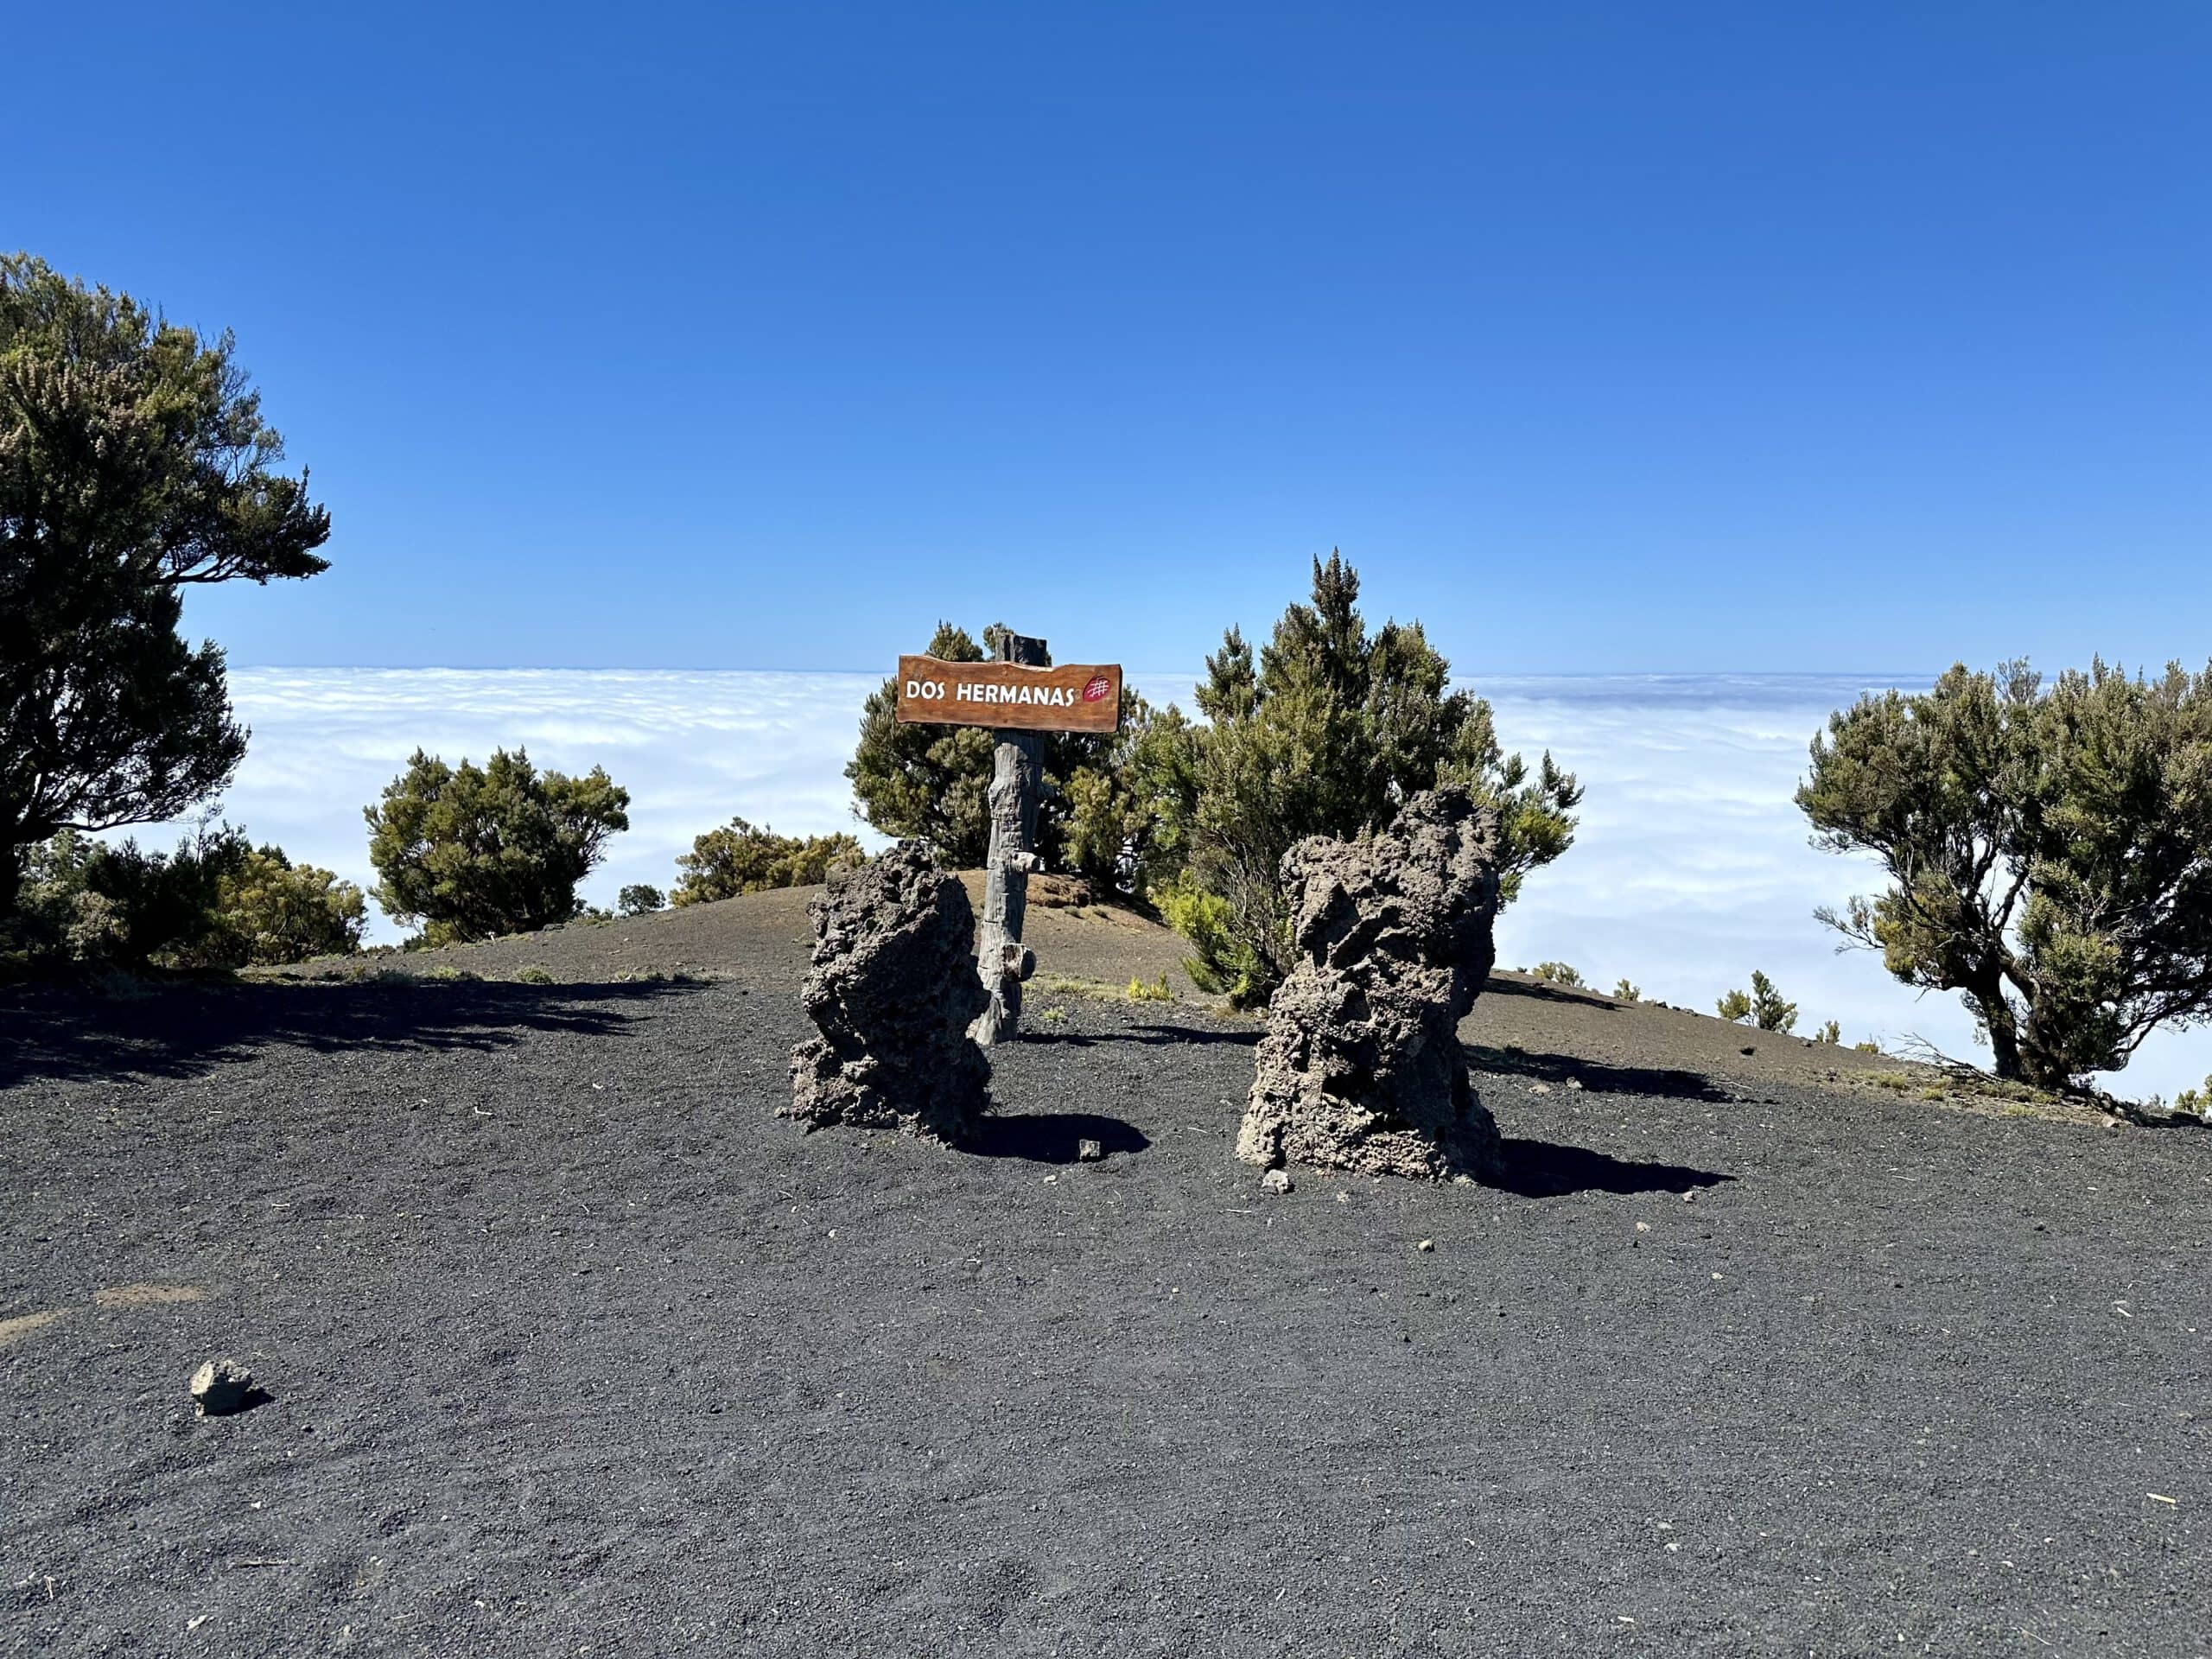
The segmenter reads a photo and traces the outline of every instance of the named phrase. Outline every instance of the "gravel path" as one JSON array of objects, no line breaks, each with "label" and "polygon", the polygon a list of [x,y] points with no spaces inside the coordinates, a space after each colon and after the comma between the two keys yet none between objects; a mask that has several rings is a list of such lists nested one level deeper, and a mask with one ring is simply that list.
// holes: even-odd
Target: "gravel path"
[{"label": "gravel path", "polygon": [[[774,1120],[800,1015],[770,974],[702,984],[264,986],[108,1004],[22,999],[0,1027],[0,1650],[10,1654],[845,1655],[2202,1654],[2212,1619],[2212,1135],[1943,1113],[1888,1093],[1702,1083],[1671,1072],[1514,1062],[1476,1077],[1516,1153],[1507,1190],[1338,1180],[1308,1172],[1275,1198],[1229,1158],[1255,1031],[1183,1007],[1065,1000],[997,1063],[1001,1123],[973,1154]],[[245,1361],[274,1397],[243,1416],[194,1421],[184,1382],[214,1352]]]}]

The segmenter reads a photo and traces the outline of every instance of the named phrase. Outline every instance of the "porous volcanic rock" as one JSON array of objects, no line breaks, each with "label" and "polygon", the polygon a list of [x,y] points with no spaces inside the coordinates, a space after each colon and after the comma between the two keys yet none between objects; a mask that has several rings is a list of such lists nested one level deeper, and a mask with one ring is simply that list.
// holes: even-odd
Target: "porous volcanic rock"
[{"label": "porous volcanic rock", "polygon": [[917,842],[902,842],[861,866],[835,874],[810,908],[817,939],[801,1001],[820,1034],[803,1040],[792,1051],[793,1099],[786,1114],[813,1126],[847,1122],[957,1143],[987,1108],[989,1062],[968,1030],[988,1001],[974,961],[974,912],[963,885]]},{"label": "porous volcanic rock", "polygon": [[1454,785],[1415,795],[1383,833],[1358,842],[1310,837],[1287,854],[1281,868],[1293,908],[1294,942],[1302,958],[1274,995],[1236,1152],[1241,1160],[1270,1168],[1291,1162],[1426,1178],[1495,1173],[1501,1156],[1497,1127],[1471,1090],[1456,1031],[1494,963],[1492,930],[1498,895],[1497,815]]}]

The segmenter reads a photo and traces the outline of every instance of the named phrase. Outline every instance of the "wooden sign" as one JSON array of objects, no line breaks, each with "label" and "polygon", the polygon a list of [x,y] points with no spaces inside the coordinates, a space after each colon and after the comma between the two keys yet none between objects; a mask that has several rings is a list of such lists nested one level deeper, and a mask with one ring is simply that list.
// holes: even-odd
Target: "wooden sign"
[{"label": "wooden sign", "polygon": [[1003,729],[1112,733],[1120,724],[1122,673],[1119,664],[1034,667],[1004,661],[951,662],[923,656],[902,656],[899,662],[897,719],[901,723],[959,723]]}]

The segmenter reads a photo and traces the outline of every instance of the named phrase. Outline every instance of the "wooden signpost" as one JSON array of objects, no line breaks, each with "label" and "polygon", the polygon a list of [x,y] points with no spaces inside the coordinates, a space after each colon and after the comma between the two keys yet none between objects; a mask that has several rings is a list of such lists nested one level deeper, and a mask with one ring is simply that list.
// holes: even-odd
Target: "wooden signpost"
[{"label": "wooden signpost", "polygon": [[972,1027],[976,1041],[988,1046],[1011,1037],[1018,1031],[1024,983],[1034,969],[1034,955],[1021,944],[1029,874],[1041,863],[1034,850],[1043,779],[1039,731],[1111,733],[1119,727],[1122,676],[1119,665],[1050,666],[1046,641],[1001,631],[993,638],[996,660],[981,663],[950,662],[924,656],[901,656],[899,667],[898,721],[970,724],[996,728],[993,779],[987,793],[992,818],[977,966],[991,1002]]}]

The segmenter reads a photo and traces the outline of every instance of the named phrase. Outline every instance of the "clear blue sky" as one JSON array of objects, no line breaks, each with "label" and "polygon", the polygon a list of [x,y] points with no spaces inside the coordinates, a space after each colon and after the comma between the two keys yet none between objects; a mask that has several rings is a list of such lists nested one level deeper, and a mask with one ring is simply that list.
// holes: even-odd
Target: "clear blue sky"
[{"label": "clear blue sky", "polygon": [[1067,658],[1192,664],[1230,620],[1262,625],[1301,585],[1307,556],[1339,544],[1365,573],[1373,612],[1421,616],[1463,671],[1912,669],[2029,652],[2041,663],[2212,655],[2212,10],[2200,4],[1796,5],[1747,5],[475,7],[18,8],[10,19],[0,238],[237,338],[273,416],[336,517],[333,573],[305,586],[213,594],[191,613],[243,663],[885,667],[942,615],[1027,625]]}]

